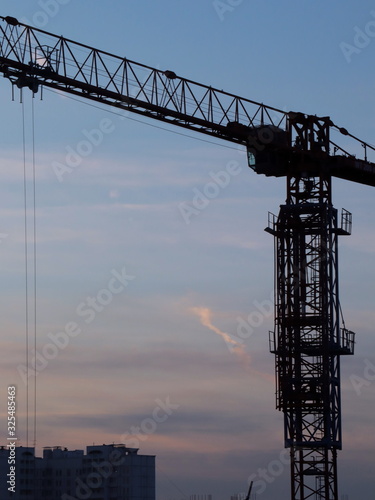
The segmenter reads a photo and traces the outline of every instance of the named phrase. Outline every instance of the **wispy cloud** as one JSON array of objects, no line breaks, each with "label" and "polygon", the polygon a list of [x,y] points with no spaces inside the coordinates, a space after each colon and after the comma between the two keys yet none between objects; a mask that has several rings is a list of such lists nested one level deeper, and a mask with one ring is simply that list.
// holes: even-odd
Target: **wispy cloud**
[{"label": "wispy cloud", "polygon": [[199,317],[201,324],[217,334],[225,341],[230,351],[234,353],[247,370],[250,370],[251,359],[250,355],[246,351],[244,344],[237,340],[227,333],[222,331],[218,328],[212,323],[212,312],[209,308],[201,307],[192,307],[191,312]]}]

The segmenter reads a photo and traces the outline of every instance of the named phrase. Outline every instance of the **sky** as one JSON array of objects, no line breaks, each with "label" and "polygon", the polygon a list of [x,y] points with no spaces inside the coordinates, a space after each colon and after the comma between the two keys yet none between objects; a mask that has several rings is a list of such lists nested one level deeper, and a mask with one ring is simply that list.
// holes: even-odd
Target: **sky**
[{"label": "sky", "polygon": [[[277,213],[285,198],[285,180],[258,176],[247,167],[245,152],[230,144],[135,116],[119,117],[111,109],[45,89],[33,99],[28,91],[12,95],[10,82],[0,79],[0,157],[2,181],[0,185],[1,352],[0,381],[1,444],[6,442],[6,402],[8,385],[17,386],[17,431],[22,445],[36,445],[39,456],[44,446],[58,445],[81,450],[90,444],[121,443],[140,448],[139,454],[156,455],[157,500],[182,500],[193,494],[212,494],[214,500],[227,500],[231,495],[246,491],[249,479],[255,480],[257,500],[289,499],[289,467],[283,446],[283,417],[275,408],[274,360],[268,349],[268,332],[273,329],[273,239],[266,231],[268,212]],[[375,9],[372,2],[339,1],[173,0],[134,0],[103,2],[95,0],[3,0],[1,16],[11,15],[34,26],[156,68],[172,70],[182,76],[287,111],[292,110],[327,117],[363,140],[375,144],[375,66]],[[343,450],[339,452],[339,492],[352,500],[370,500],[375,489],[375,339],[373,334],[375,279],[375,205],[372,188],[337,180],[333,182],[333,205],[353,212],[353,235],[339,239],[340,297],[347,328],[357,333],[355,356],[342,359],[342,396]],[[59,177],[54,166],[82,148],[82,141],[103,132],[88,154],[80,155],[76,166]],[[196,195],[221,176],[229,180],[187,218],[182,207],[193,204]],[[38,368],[36,377],[24,375],[26,358]],[[33,143],[35,147],[35,219],[34,214]],[[345,148],[344,136],[336,137]]]}]

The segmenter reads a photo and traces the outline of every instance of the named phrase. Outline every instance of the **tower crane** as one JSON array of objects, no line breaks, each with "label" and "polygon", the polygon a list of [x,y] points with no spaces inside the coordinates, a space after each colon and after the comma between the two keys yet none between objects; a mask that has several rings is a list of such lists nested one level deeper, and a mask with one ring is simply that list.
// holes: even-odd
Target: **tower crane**
[{"label": "tower crane", "polygon": [[[332,178],[338,178],[375,187],[375,164],[368,159],[374,148],[333,123],[329,116],[318,117],[298,112],[286,112],[179,76],[171,70],[162,71],[20,23],[15,17],[0,17],[0,71],[16,88],[27,88],[35,94],[40,88],[47,87],[190,130],[244,146],[247,151],[249,169],[258,174],[286,178],[287,195],[278,215],[270,214],[267,231],[275,237],[275,308],[274,331],[269,334],[270,349],[276,359],[276,408],[283,412],[285,446],[290,449],[291,500],[305,500],[318,497],[327,500],[338,500],[337,452],[342,446],[340,391],[340,357],[354,353],[354,333],[342,326],[338,284],[338,237],[351,233],[351,214],[344,209],[340,217],[331,202]],[[353,147],[363,153],[359,158],[332,141],[331,130],[338,130]]]}]

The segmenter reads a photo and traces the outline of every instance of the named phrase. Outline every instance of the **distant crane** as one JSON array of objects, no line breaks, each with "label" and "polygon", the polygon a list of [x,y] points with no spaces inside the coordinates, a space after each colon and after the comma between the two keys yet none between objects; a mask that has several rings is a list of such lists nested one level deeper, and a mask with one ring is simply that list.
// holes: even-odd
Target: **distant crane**
[{"label": "distant crane", "polygon": [[[35,94],[41,87],[48,87],[187,129],[245,146],[247,150],[249,166],[254,172],[268,176],[286,177],[287,197],[277,217],[270,214],[267,230],[275,238],[275,329],[270,335],[270,349],[276,359],[276,407],[284,413],[285,446],[290,448],[291,466],[291,500],[305,500],[317,497],[326,500],[338,500],[337,467],[337,451],[342,447],[340,392],[340,356],[354,354],[354,333],[346,328],[341,317],[338,286],[338,262],[337,241],[339,236],[351,234],[352,215],[344,210],[340,218],[332,204],[331,187],[333,176],[375,187],[375,165],[367,156],[374,148],[333,123],[329,117],[313,116],[298,112],[286,112],[177,76],[172,70],[161,71],[23,24],[13,17],[0,17],[0,72],[18,88],[28,88]],[[363,157],[359,159],[331,140],[329,133],[336,129],[355,145],[363,148]]]},{"label": "distant crane", "polygon": [[253,481],[251,481],[249,486],[247,496],[246,495],[245,500],[250,500],[251,493],[253,484]]}]

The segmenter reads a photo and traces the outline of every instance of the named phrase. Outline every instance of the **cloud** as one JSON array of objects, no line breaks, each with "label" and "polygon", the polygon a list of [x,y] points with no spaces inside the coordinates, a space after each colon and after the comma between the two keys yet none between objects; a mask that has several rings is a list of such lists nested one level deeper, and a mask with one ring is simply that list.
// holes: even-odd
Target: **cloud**
[{"label": "cloud", "polygon": [[257,377],[257,382],[261,379],[265,380],[268,383],[274,383],[274,376],[262,369],[258,371],[254,366],[251,356],[246,349],[246,345],[242,341],[231,335],[222,331],[212,323],[212,312],[209,308],[201,307],[193,307],[189,310],[200,318],[201,324],[217,334],[224,340],[230,352],[234,354],[246,371]]},{"label": "cloud", "polygon": [[228,346],[229,350],[235,354],[246,369],[246,370],[250,370],[251,359],[250,355],[246,351],[244,344],[237,340],[227,333],[224,332],[212,324],[211,317],[212,319],[212,312],[210,309],[203,307],[192,307],[191,312],[199,317],[201,324],[209,329],[214,332],[222,338]]}]

